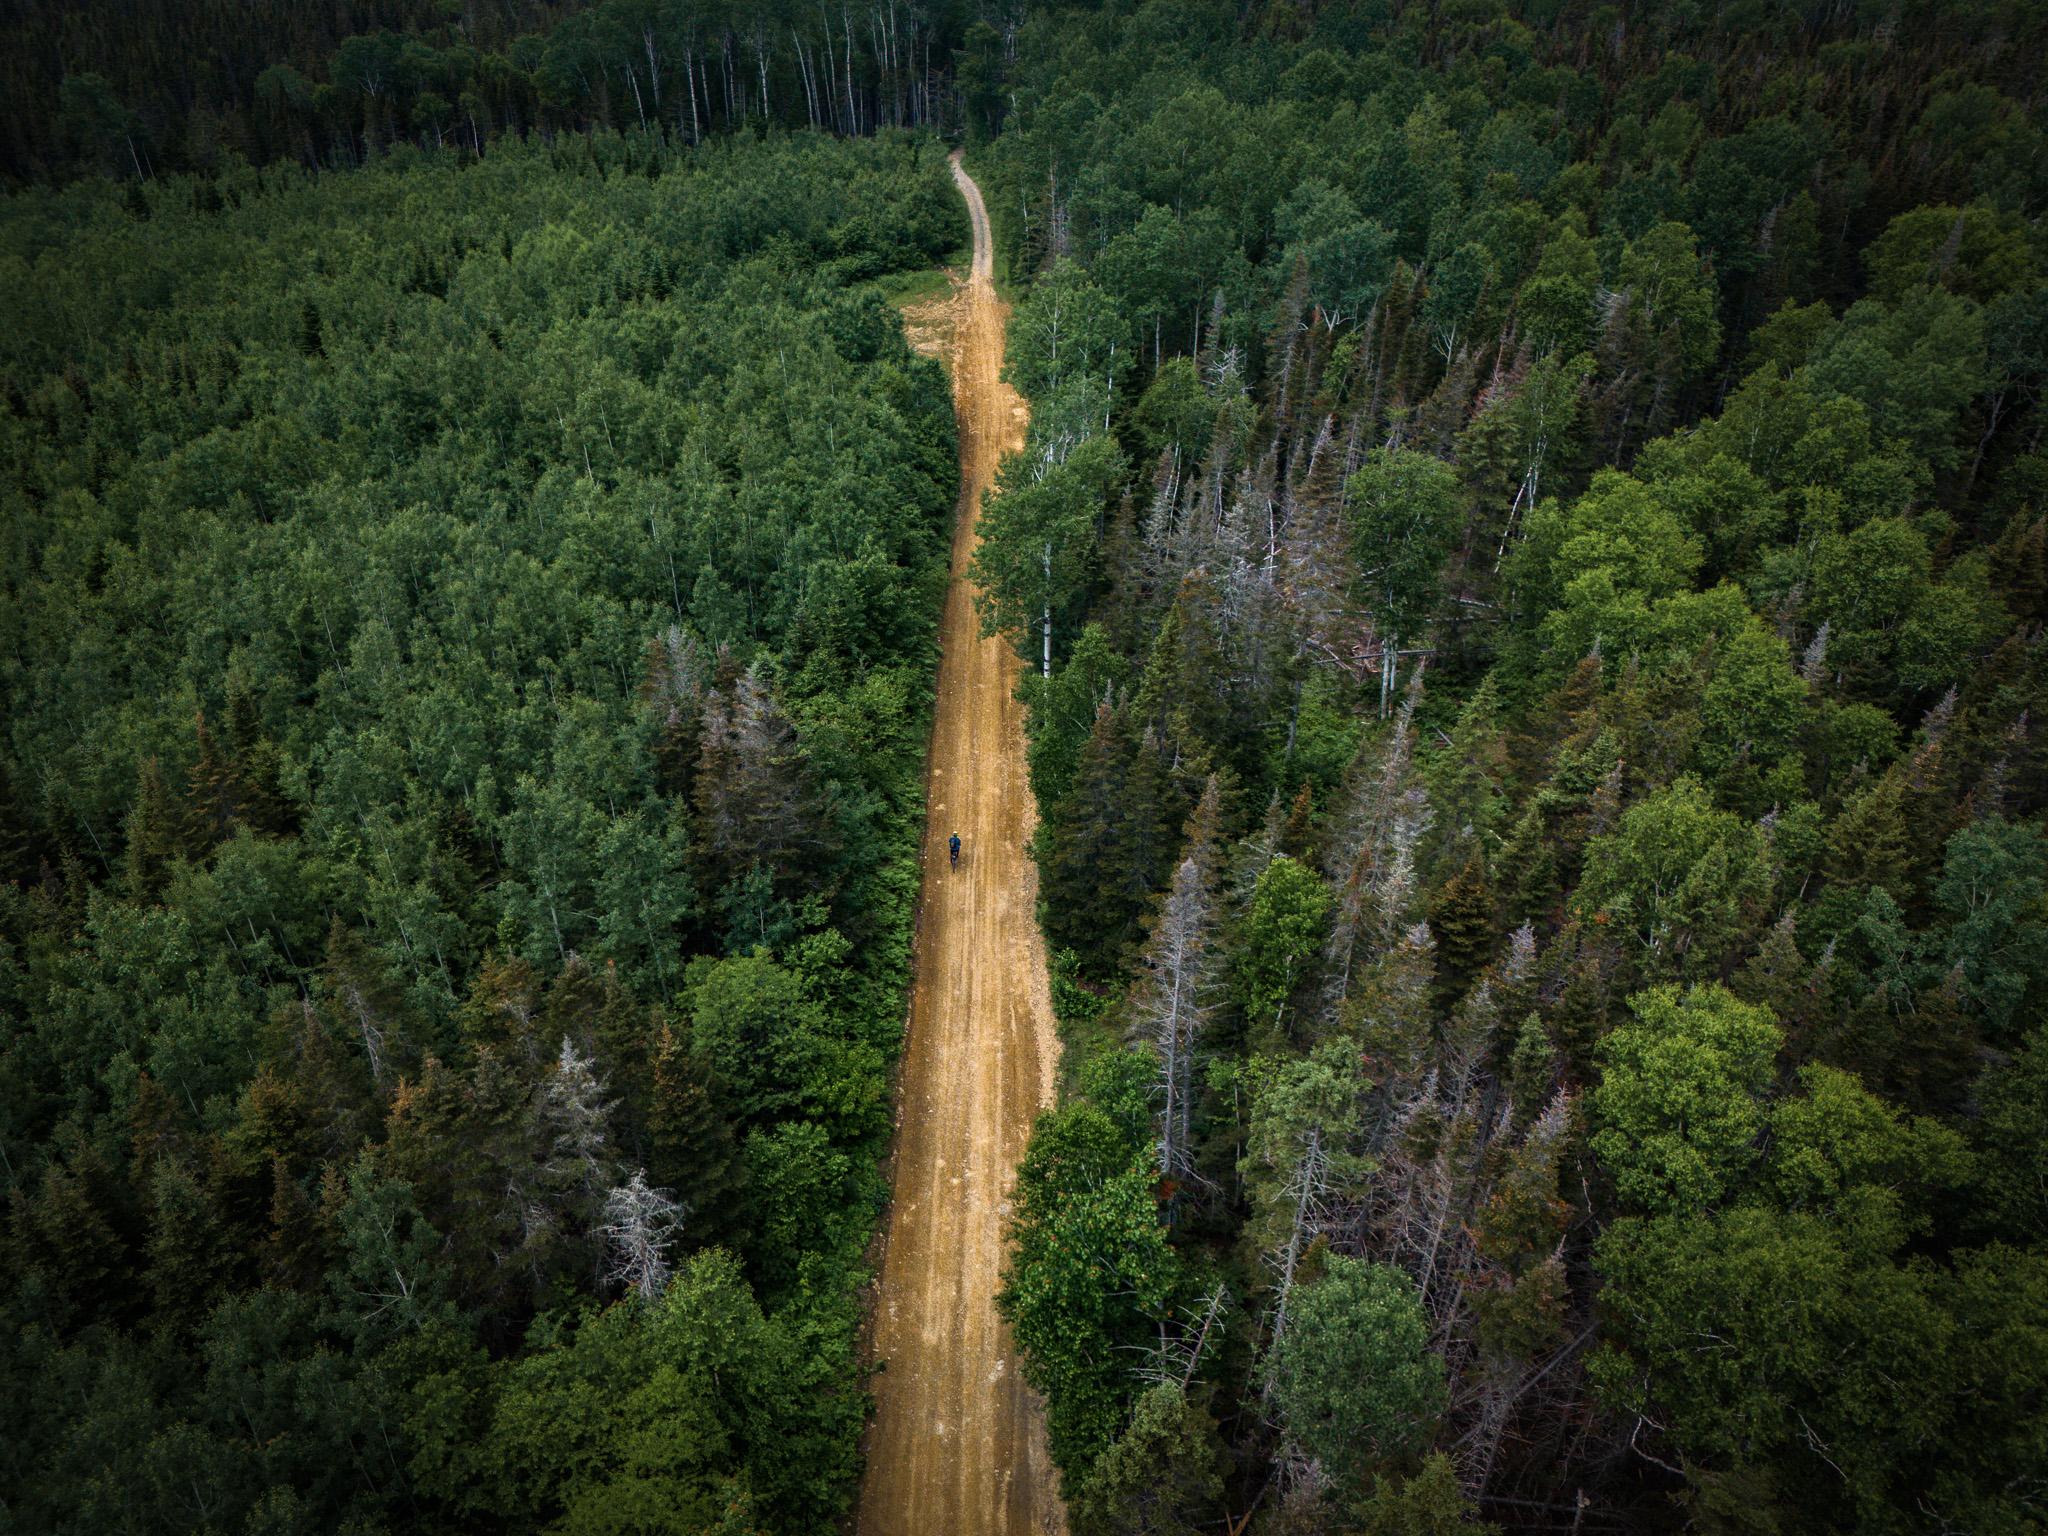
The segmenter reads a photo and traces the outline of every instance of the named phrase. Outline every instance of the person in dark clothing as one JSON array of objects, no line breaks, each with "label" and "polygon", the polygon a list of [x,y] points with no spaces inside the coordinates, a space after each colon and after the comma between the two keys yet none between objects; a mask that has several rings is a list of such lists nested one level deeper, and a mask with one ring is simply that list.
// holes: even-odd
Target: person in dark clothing
[{"label": "person in dark clothing", "polygon": [[958,834],[954,832],[949,839],[949,851],[951,866],[956,870],[958,865],[961,846],[961,840]]}]

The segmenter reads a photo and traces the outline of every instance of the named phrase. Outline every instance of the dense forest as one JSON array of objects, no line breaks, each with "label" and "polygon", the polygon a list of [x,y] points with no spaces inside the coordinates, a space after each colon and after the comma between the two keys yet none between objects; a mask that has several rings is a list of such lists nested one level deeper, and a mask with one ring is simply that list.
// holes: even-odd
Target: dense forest
[{"label": "dense forest", "polygon": [[737,5],[698,0],[22,3],[2,16],[0,572],[0,1525],[27,1531],[826,1531],[844,1528],[868,1409],[858,1340],[903,1021],[956,439],[945,377],[906,349],[888,281],[953,256],[966,232],[939,138],[963,139],[991,201],[1030,436],[980,513],[983,622],[1019,647],[1064,1084],[1019,1173],[1001,1304],[1039,1394],[1075,1535],[1439,1536],[1484,1530],[2011,1533],[2048,1527],[2048,347],[2048,21],[2026,0],[1634,5],[1555,0]]},{"label": "dense forest", "polygon": [[951,403],[938,365],[914,358],[872,277],[935,264],[965,230],[937,145],[900,136],[739,140],[688,150],[638,134],[504,142],[488,157],[398,148],[361,171],[313,174],[295,165],[16,194],[0,222],[0,282],[21,297],[0,340],[6,737],[0,756],[0,1170],[0,1522],[17,1531],[820,1530],[848,1506],[866,1410],[856,1346],[908,964],[936,616],[956,480]]},{"label": "dense forest", "polygon": [[2048,1521],[2048,676],[2042,80],[2048,28],[2031,5],[1609,6],[1149,4],[1036,11],[1017,34],[1002,130],[979,158],[1016,295],[1008,368],[1034,409],[1029,440],[982,513],[985,618],[1025,652],[1041,888],[1069,1081],[1025,1161],[1003,1304],[1040,1390],[1076,1532],[1267,1531],[2037,1531]]},{"label": "dense forest", "polygon": [[0,179],[50,181],[97,172],[140,181],[169,171],[214,173],[238,160],[355,167],[393,143],[483,151],[499,136],[632,129],[690,144],[724,131],[804,126],[848,134],[970,121],[985,133],[1000,116],[999,74],[1022,8],[972,6],[965,0],[865,0],[835,5],[789,0],[503,0],[355,0],[319,7],[292,0],[143,0],[117,5],[25,0],[0,18]]}]

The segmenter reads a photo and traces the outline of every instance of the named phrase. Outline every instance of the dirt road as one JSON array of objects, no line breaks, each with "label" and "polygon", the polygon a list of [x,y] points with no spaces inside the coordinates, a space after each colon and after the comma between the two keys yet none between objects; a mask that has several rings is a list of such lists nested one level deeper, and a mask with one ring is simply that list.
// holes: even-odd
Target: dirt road
[{"label": "dirt road", "polygon": [[[962,484],[944,614],[914,988],[899,1090],[893,1192],[873,1335],[877,1413],[868,1435],[860,1536],[1031,1536],[1065,1529],[1039,1407],[1023,1383],[995,1308],[1011,1184],[1035,1114],[1052,1100],[1057,1052],[1042,945],[1034,917],[1035,873],[1025,850],[1035,820],[1025,770],[1022,712],[1013,695],[1018,660],[1006,641],[980,638],[967,573],[976,513],[1002,454],[1022,444],[1025,407],[1000,377],[1006,312],[992,286],[992,247],[982,195],[954,157],[953,172],[973,219],[972,275],[946,300],[910,317],[912,338],[924,349],[949,351],[959,429]],[[963,845],[958,871],[948,868],[947,839],[957,831]]]}]

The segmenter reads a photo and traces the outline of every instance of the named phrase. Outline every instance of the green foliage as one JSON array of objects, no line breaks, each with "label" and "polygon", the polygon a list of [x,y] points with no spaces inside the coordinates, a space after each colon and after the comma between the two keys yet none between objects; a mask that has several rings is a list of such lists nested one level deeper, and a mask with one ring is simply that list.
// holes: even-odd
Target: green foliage
[{"label": "green foliage", "polygon": [[1742,1003],[1723,988],[1710,984],[1680,991],[1663,986],[1629,998],[1632,1019],[1616,1028],[1600,1047],[1603,1075],[1592,1099],[1597,1128],[1591,1143],[1628,1205],[1650,1211],[1693,1211],[1714,1203],[1743,1180],[1759,1154],[1758,1139],[1768,1119],[1762,1101],[1782,1037],[1767,1011]]},{"label": "green foliage", "polygon": [[1288,1330],[1273,1346],[1273,1395],[1283,1414],[1288,1435],[1304,1454],[1316,1458],[1341,1487],[1361,1490],[1378,1469],[1397,1465],[1428,1441],[1446,1401],[1442,1361],[1428,1350],[1428,1329],[1412,1280],[1389,1266],[1332,1257],[1321,1278],[1295,1295]]},{"label": "green foliage", "polygon": [[341,1324],[362,1343],[416,1331],[452,1320],[446,1266],[439,1261],[440,1237],[419,1213],[411,1186],[401,1180],[379,1179],[371,1169],[360,1165],[349,1173],[349,1197],[339,1216],[340,1237],[345,1255],[344,1266],[330,1278]]},{"label": "green foliage", "polygon": [[[830,1382],[834,1352],[808,1326],[763,1314],[731,1256],[714,1248],[692,1258],[655,1305],[621,1304],[581,1320],[570,1335],[549,1339],[523,1360],[489,1369],[482,1380],[484,1430],[476,1442],[448,1447],[449,1460],[421,1477],[432,1490],[488,1519],[541,1519],[551,1527],[625,1529],[803,1527],[825,1515],[848,1485],[853,1449],[845,1434],[862,1419],[858,1398]],[[424,1377],[414,1393],[414,1414],[421,1419],[445,1411],[445,1396],[460,1381],[445,1372]]]},{"label": "green foliage", "polygon": [[1947,844],[1941,877],[1935,888],[1936,901],[1953,920],[1947,932],[1946,959],[1960,970],[1990,1029],[2000,1033],[2023,1014],[2029,999],[2039,1002],[2043,982],[2048,979],[2048,843],[2037,826],[2010,823],[1995,815],[1959,831]]},{"label": "green foliage", "polygon": [[[891,122],[963,129],[990,199],[1031,430],[982,514],[986,619],[1027,647],[1042,902],[1075,1098],[1045,1121],[1023,1183],[1009,1300],[1082,1528],[1215,1525],[1254,1499],[1274,1531],[1455,1530],[1492,1517],[1593,1528],[2020,1532],[2038,1521],[2043,1443],[2042,744],[2042,135],[2027,97],[2048,33],[2001,9],[1634,7],[1625,24],[1542,6],[894,8],[885,25],[637,0],[463,11],[428,0],[299,16],[140,0],[113,29],[33,6],[5,23],[9,179],[117,178],[9,201],[0,265],[19,316],[0,342],[0,667],[10,705],[0,776],[0,1044],[2,1484],[29,1529],[825,1529],[846,1506],[859,1420],[855,1305],[908,952],[930,647],[954,480],[944,375],[908,353],[877,290],[959,247],[960,210],[930,140],[842,141]],[[1156,1183],[1146,1061],[1114,1038],[1184,851],[1216,910],[1183,1179]],[[1260,1349],[1366,1268],[1413,1298],[1295,1361],[1335,1416],[1435,1371],[1443,1403],[1389,1459],[1361,1433],[1311,1467]],[[669,1301],[596,1309],[604,1197],[635,1168],[688,1204]],[[1390,637],[1422,683],[1394,728],[1366,673]],[[1321,1368],[1399,1335],[1397,1369]]]},{"label": "green foliage", "polygon": [[1028,758],[1033,795],[1042,806],[1057,803],[1071,787],[1099,705],[1120,685],[1127,671],[1100,625],[1091,623],[1079,634],[1066,661],[1049,680],[1026,675],[1019,684],[1030,711]]},{"label": "green foliage", "polygon": [[1982,1088],[1983,1114],[1971,1131],[1978,1148],[1984,1219],[2007,1240],[2036,1247],[2048,1233],[2048,1181],[2044,1181],[2039,1154],[2043,1135],[2048,1133],[2048,1031],[2037,1026],[2011,1060],[1986,1071]]},{"label": "green foliage", "polygon": [[1268,1037],[1282,1034],[1286,1009],[1312,958],[1320,951],[1326,934],[1331,899],[1322,883],[1297,861],[1284,856],[1274,859],[1260,875],[1247,909],[1238,950],[1237,982],[1240,999],[1249,1020]]},{"label": "green foliage", "polygon": [[1604,652],[1624,656],[1653,644],[1657,636],[1651,605],[1688,587],[1703,558],[1697,541],[1668,502],[1631,477],[1603,471],[1586,494],[1566,506],[1548,502],[1531,517],[1528,538],[1518,552],[1519,569],[1526,572],[1527,602],[1533,611],[1544,613],[1542,635],[1560,660],[1583,655],[1597,643]]},{"label": "green foliage", "polygon": [[1028,456],[1008,461],[977,523],[979,539],[973,565],[985,633],[1009,632],[1022,636],[1037,627],[1049,656],[1055,622],[1063,625],[1093,576],[1095,544],[1105,490],[1121,472],[1121,460],[1113,438],[1089,437],[1056,460]]},{"label": "green foliage", "polygon": [[1176,852],[1172,836],[1174,795],[1157,738],[1150,732],[1133,742],[1123,715],[1106,700],[1097,707],[1093,728],[1080,754],[1067,796],[1050,807],[1040,831],[1041,905],[1047,934],[1056,949],[1069,949],[1098,969],[1137,944],[1152,892]]},{"label": "green foliage", "polygon": [[1173,453],[1183,462],[1193,462],[1205,448],[1218,412],[1204,390],[1199,373],[1192,358],[1176,357],[1163,362],[1135,408],[1134,417],[1147,459],[1155,459],[1162,453]]},{"label": "green foliage", "polygon": [[1594,839],[1587,845],[1585,871],[1576,896],[1577,908],[1598,923],[1616,925],[1640,947],[1642,963],[1649,974],[1708,974],[1751,929],[1771,886],[1766,846],[1758,832],[1735,815],[1715,809],[1698,780],[1683,777],[1628,809],[1615,831]]},{"label": "green foliage", "polygon": [[1090,280],[1083,265],[1071,262],[1053,267],[1014,310],[1006,334],[1004,376],[1022,394],[1034,399],[1057,396],[1073,382],[1116,377],[1131,367],[1131,344],[1115,300]]},{"label": "green foliage", "polygon": [[783,1109],[803,1092],[806,1082],[818,1069],[824,1029],[823,1010],[810,997],[801,979],[762,953],[719,960],[703,957],[693,963],[685,991],[691,1018],[690,1049],[731,1092],[731,1105],[736,1118],[747,1119]]},{"label": "green foliage", "polygon": [[1289,253],[1305,267],[1310,298],[1328,316],[1358,318],[1369,312],[1387,284],[1396,241],[1394,235],[1376,219],[1363,216],[1346,193],[1314,179],[1304,181],[1275,212],[1275,233]]},{"label": "green foliage", "polygon": [[1668,349],[1675,354],[1672,382],[1677,385],[1709,368],[1720,350],[1721,331],[1710,274],[1696,253],[1692,230],[1681,222],[1662,222],[1630,242],[1620,261],[1620,283],[1658,350]]},{"label": "green foliage", "polygon": [[1983,304],[2033,281],[2038,265],[2021,220],[1983,203],[1962,210],[1950,205],[1925,206],[1897,215],[1863,254],[1873,296],[1895,305],[1920,285],[1937,285]]},{"label": "green foliage", "polygon": [[1076,1487],[1116,1439],[1135,1391],[1125,1354],[1146,1344],[1176,1289],[1179,1269],[1162,1223],[1144,1116],[1119,1121],[1084,1098],[1041,1118],[1018,1176],[1013,1246],[998,1303],[1025,1358],[1026,1379],[1047,1398],[1049,1447],[1069,1487]]},{"label": "green foliage", "polygon": [[[102,1527],[125,1484],[146,1527],[819,1529],[847,1506],[864,1410],[854,1345],[908,954],[935,612],[956,469],[944,375],[909,352],[889,311],[846,278],[928,259],[958,238],[941,157],[911,141],[776,140],[679,151],[605,137],[392,159],[350,175],[151,185],[146,226],[104,185],[16,196],[0,226],[0,259],[38,299],[36,322],[0,338],[0,374],[94,404],[74,421],[5,415],[11,713],[4,780],[65,788],[7,804],[11,859],[51,860],[50,901],[6,885],[1,1144],[15,1196],[4,1245],[5,1378],[65,1360],[34,1445],[81,1458],[16,1513],[40,1529]],[[636,1176],[683,1210],[668,1301],[610,1310],[608,1199]],[[412,42],[369,39],[348,49],[351,90],[427,68]]]},{"label": "green foliage", "polygon": [[1455,475],[1449,466],[1426,454],[1397,450],[1374,450],[1347,486],[1353,505],[1352,536],[1361,574],[1380,627],[1389,638],[1416,635],[1436,605],[1439,573],[1459,531],[1462,507]]},{"label": "green foliage", "polygon": [[1492,1536],[1500,1527],[1473,1518],[1471,1503],[1461,1487],[1452,1461],[1440,1452],[1426,1457],[1419,1471],[1409,1478],[1381,1478],[1369,1498],[1358,1507],[1357,1528],[1363,1536]]},{"label": "green foliage", "polygon": [[1961,448],[1955,439],[1962,410],[1987,384],[1982,315],[1975,303],[1939,288],[1908,289],[1893,306],[1869,298],[1853,305],[1815,353],[1810,365],[1819,388],[1858,400],[1868,412],[1875,435],[1899,440],[1914,454],[1939,468],[1955,465]]},{"label": "green foliage", "polygon": [[1138,1530],[1154,1536],[1193,1536],[1207,1528],[1222,1497],[1221,1452],[1214,1420],[1175,1383],[1160,1383],[1138,1398],[1128,1427],[1098,1459],[1070,1500],[1069,1515],[1076,1536],[1119,1536]]},{"label": "green foliage", "polygon": [[[1955,1271],[1893,1259],[1903,1236],[1894,1201],[1867,1185],[1835,1217],[1743,1207],[1717,1215],[1619,1222],[1599,1244],[1624,1339],[1646,1360],[1676,1437],[1698,1463],[1703,1494],[1714,1501],[1717,1485],[1747,1479],[1753,1488],[1750,1516],[1805,1530],[1838,1519],[1876,1529],[1908,1529],[1899,1510],[1916,1506],[1993,1529],[2024,1518],[2012,1475],[2039,1446],[2039,1426],[2024,1412],[2009,1418],[1998,1407],[2043,1378],[2044,1279],[2040,1257],[1996,1249],[1965,1255]],[[1894,1388],[1904,1378],[1917,1383],[1911,1394]]]},{"label": "green foliage", "polygon": [[[1072,678],[1030,684],[1043,923],[1086,981],[1066,1003],[1149,995],[1177,820],[1214,773],[1215,980],[1169,1237],[1184,1272],[1229,1282],[1226,1342],[1181,1314],[1160,1321],[1142,1356],[1148,1376],[1210,1385],[1238,1475],[1273,1532],[1460,1529],[1476,1521],[1786,1532],[2026,1529],[2043,1415],[2018,1403],[2038,1376],[2039,1157],[2044,669],[2038,412],[2048,365],[2039,299],[2042,136],[2010,82],[2048,36],[1977,3],[1945,11],[1902,51],[1868,13],[1664,8],[1613,18],[1498,6],[1239,8],[1199,4],[1034,11],[1004,68],[1010,115],[981,160],[1029,325],[1031,440],[1011,474],[1043,476],[1085,440],[1117,436],[1134,452],[1088,496],[1087,565],[1048,584],[1017,543],[1003,628],[1078,639]],[[1287,1435],[1259,1339],[1349,1264],[1383,1264],[1414,1283],[1445,1418],[1404,1464],[1334,1475]],[[1052,376],[1045,316],[1058,309],[1131,350],[1129,375]],[[1416,691],[1392,728],[1394,676],[1393,649]],[[1964,1327],[1997,1334],[2003,1359],[1958,1342]],[[1098,1049],[1120,1010],[1069,1041]]]},{"label": "green foliage", "polygon": [[1832,1205],[1847,1191],[1860,1184],[1936,1189],[1960,1184],[1966,1164],[1961,1137],[1932,1120],[1918,1119],[1908,1124],[1895,1108],[1866,1091],[1854,1076],[1816,1064],[1800,1069],[1801,1095],[1780,1100],[1771,1111],[1768,1178],[1775,1199],[1787,1209]]},{"label": "green foliage", "polygon": [[[619,0],[561,8],[519,0],[478,15],[441,0],[402,0],[373,12],[300,15],[144,2],[112,33],[85,36],[47,13],[26,12],[7,21],[7,95],[24,109],[0,156],[0,170],[11,182],[101,174],[131,179],[221,172],[244,156],[253,161],[345,169],[382,150],[455,149],[478,155],[536,129],[547,135],[637,134],[627,172],[652,175],[667,141],[694,145],[711,134],[809,127],[850,133],[961,122],[982,136],[1002,114],[994,67],[1001,39],[952,12],[923,13],[914,69],[904,34],[843,36],[830,17],[790,11],[771,29],[705,4]],[[869,216],[845,239],[851,255],[887,251],[902,229],[896,220]],[[203,100],[180,88],[169,60],[208,59],[215,82]],[[709,60],[740,52],[747,57],[712,90]],[[829,91],[817,89],[809,57],[834,54]],[[49,63],[61,55],[73,73],[56,76]],[[957,109],[951,84],[956,61],[961,80]],[[939,210],[958,223],[957,198]]]}]

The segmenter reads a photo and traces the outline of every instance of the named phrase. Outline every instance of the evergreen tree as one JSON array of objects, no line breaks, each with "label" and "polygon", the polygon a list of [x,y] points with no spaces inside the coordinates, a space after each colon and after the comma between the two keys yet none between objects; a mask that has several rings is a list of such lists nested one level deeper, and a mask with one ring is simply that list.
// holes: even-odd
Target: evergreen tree
[{"label": "evergreen tree", "polygon": [[720,1106],[721,1094],[704,1065],[688,1051],[666,1023],[657,1032],[653,1047],[653,1089],[648,1112],[651,1167],[657,1186],[677,1189],[692,1208],[688,1234],[707,1243],[736,1243],[743,1235],[744,1171],[730,1121]]},{"label": "evergreen tree", "polygon": [[1141,1533],[1145,1536],[1193,1536],[1204,1528],[1222,1499],[1221,1450],[1215,1425],[1206,1411],[1175,1383],[1160,1383],[1138,1399],[1130,1424],[1096,1462],[1070,1504],[1073,1527],[1081,1536]]}]

